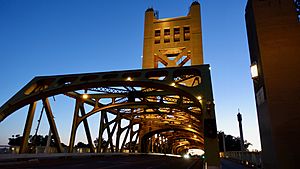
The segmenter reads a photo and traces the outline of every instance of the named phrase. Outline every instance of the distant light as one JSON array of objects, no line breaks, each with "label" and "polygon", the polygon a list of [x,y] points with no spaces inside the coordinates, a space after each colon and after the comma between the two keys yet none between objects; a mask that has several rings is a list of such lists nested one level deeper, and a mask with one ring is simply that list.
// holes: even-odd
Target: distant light
[{"label": "distant light", "polygon": [[88,99],[89,97],[89,95],[87,94],[83,94],[82,97],[84,99]]},{"label": "distant light", "polygon": [[203,98],[200,96],[198,96],[197,99],[200,100]]},{"label": "distant light", "polygon": [[189,154],[185,154],[183,157],[187,159],[190,158]]},{"label": "distant light", "polygon": [[172,85],[170,86],[174,86],[174,88],[176,84],[174,82],[170,84]]},{"label": "distant light", "polygon": [[197,138],[197,136],[195,135],[192,137]]},{"label": "distant light", "polygon": [[188,125],[188,127],[191,127],[191,125]]},{"label": "distant light", "polygon": [[251,71],[251,75],[252,79],[256,79],[258,76],[258,68],[256,62],[254,62],[250,67]]},{"label": "distant light", "polygon": [[133,78],[129,77],[125,80],[130,81],[132,81],[132,79]]}]

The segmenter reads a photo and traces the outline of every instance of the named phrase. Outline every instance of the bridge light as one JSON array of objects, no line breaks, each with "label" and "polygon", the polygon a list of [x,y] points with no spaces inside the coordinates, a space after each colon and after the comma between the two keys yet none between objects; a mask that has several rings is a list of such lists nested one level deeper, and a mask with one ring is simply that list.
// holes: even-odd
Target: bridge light
[{"label": "bridge light", "polygon": [[255,61],[253,64],[252,63],[250,67],[251,71],[251,75],[252,79],[254,79],[258,78],[258,69],[257,64]]},{"label": "bridge light", "polygon": [[87,94],[83,94],[82,97],[84,99],[88,99],[89,97],[89,95]]},{"label": "bridge light", "polygon": [[189,154],[185,154],[184,157],[185,158],[187,159],[190,158]]},{"label": "bridge light", "polygon": [[132,81],[132,78],[131,77],[127,77],[126,81],[127,80],[128,81]]}]

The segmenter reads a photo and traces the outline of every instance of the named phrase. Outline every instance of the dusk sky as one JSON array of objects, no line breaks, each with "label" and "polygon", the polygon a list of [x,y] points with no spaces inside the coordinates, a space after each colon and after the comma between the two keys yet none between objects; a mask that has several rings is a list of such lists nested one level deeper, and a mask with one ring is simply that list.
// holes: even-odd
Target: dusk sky
[{"label": "dusk sky", "polygon": [[[189,7],[193,0],[117,0],[111,1],[87,0],[0,0],[0,78],[0,105],[2,105],[32,79],[37,76],[82,73],[137,69],[141,69],[142,65],[144,13],[149,6],[159,11],[159,18],[183,16],[187,15]],[[246,0],[201,0],[202,29],[204,58],[204,62],[211,65],[213,89],[216,107],[217,129],[234,136],[239,136],[237,113],[239,108],[243,118],[244,139],[253,144],[249,149],[260,149],[260,143],[258,126],[252,80],[250,76],[250,62],[244,16],[245,12]],[[9,137],[16,134],[22,134],[28,108],[26,107],[11,115],[0,123],[0,145],[7,145]],[[54,114],[60,136],[63,143],[68,144],[74,107],[74,103],[71,99],[70,106],[60,105],[54,108]],[[47,135],[49,128],[44,117],[38,134]],[[34,133],[41,107],[39,102],[31,132]],[[83,131],[81,127],[78,131],[76,142],[83,140]],[[94,128],[91,123],[93,141],[97,136],[98,126]],[[98,117],[93,117],[88,122],[98,121]]]}]

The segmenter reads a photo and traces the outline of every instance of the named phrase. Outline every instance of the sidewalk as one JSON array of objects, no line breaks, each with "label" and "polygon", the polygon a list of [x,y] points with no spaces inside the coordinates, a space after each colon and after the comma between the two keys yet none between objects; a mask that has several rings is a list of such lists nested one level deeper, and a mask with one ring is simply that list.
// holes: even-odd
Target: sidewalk
[{"label": "sidewalk", "polygon": [[229,160],[225,159],[221,159],[221,169],[255,169],[255,167],[246,166],[236,162]]}]

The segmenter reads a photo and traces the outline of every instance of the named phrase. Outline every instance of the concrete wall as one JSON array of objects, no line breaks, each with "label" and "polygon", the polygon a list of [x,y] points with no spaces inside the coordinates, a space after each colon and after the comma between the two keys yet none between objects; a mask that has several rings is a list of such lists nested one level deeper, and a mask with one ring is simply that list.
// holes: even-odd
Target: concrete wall
[{"label": "concrete wall", "polygon": [[298,107],[300,104],[300,24],[297,17],[295,4],[293,0],[249,0],[247,5],[246,14],[246,18],[249,46],[251,61],[252,63],[256,62],[258,66],[259,76],[254,82],[258,117],[262,147],[263,166],[268,169],[283,168],[287,169],[294,168],[299,168],[300,157],[298,154],[300,150],[299,145],[300,141],[300,111]]}]

